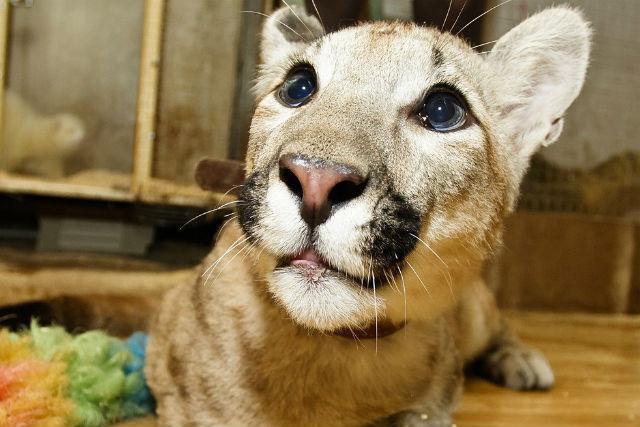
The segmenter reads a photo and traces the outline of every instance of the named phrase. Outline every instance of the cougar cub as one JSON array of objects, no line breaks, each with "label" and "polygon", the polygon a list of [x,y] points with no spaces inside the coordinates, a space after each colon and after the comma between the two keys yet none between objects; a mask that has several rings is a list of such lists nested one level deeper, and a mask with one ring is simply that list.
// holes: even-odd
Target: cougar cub
[{"label": "cougar cub", "polygon": [[200,278],[171,290],[151,331],[147,376],[158,403],[159,424],[169,426],[361,426],[365,425],[448,426],[461,389],[464,363],[474,360],[491,380],[519,390],[550,388],[555,378],[544,356],[521,343],[501,320],[493,299],[480,277],[481,263],[499,243],[504,218],[512,211],[530,156],[541,146],[554,142],[561,132],[564,112],[580,92],[587,68],[591,30],[578,11],[560,6],[534,15],[502,37],[488,55],[478,54],[464,41],[451,34],[407,23],[369,23],[324,35],[320,23],[301,9],[280,9],[266,22],[262,33],[260,70],[255,89],[257,106],[251,126],[246,178],[237,205],[238,216],[223,230],[216,248],[202,265]]}]

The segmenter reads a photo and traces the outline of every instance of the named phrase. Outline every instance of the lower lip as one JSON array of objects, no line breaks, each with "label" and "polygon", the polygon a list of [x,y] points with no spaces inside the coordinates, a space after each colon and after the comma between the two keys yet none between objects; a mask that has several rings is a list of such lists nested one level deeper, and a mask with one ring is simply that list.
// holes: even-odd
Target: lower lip
[{"label": "lower lip", "polygon": [[314,269],[325,268],[325,266],[317,262],[309,260],[301,259],[295,259],[290,262],[290,265],[295,266]]}]

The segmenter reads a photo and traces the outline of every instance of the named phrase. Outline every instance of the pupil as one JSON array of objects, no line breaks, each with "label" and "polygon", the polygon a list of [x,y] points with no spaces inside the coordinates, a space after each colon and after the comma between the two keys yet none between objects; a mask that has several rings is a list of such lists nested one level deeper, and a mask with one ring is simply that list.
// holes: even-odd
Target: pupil
[{"label": "pupil", "polygon": [[313,90],[313,85],[309,78],[300,78],[291,85],[288,91],[288,94],[291,99],[298,100],[305,98],[311,94]]},{"label": "pupil", "polygon": [[444,123],[450,121],[454,117],[455,113],[455,107],[453,103],[448,100],[446,96],[439,95],[441,96],[435,96],[431,101],[427,107],[427,115],[432,123]]}]

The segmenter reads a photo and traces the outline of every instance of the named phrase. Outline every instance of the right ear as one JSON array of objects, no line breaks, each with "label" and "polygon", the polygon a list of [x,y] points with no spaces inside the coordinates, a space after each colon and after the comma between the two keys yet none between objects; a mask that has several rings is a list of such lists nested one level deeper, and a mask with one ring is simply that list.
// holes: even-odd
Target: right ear
[{"label": "right ear", "polygon": [[260,55],[261,61],[264,67],[269,67],[279,63],[285,58],[295,51],[300,49],[307,44],[323,36],[324,32],[323,28],[319,21],[313,16],[308,14],[303,7],[293,5],[289,7],[283,7],[275,11],[266,21],[263,27],[261,40]]}]

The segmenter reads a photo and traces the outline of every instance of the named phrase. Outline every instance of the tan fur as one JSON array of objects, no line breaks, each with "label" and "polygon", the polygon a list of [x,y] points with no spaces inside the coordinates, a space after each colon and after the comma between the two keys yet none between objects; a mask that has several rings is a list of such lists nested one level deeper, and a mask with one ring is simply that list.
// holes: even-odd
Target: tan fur
[{"label": "tan fur", "polygon": [[15,92],[7,89],[5,96],[2,142],[0,156],[0,167],[10,172],[33,174],[47,177],[56,178],[64,176],[64,161],[78,146],[84,137],[85,131],[82,121],[74,115],[65,113],[48,116],[40,114]]},{"label": "tan fur", "polygon": [[[275,426],[449,425],[462,382],[462,365],[475,359],[487,377],[517,389],[548,388],[554,377],[544,356],[524,346],[509,332],[479,274],[483,260],[499,242],[503,220],[516,203],[518,185],[532,151],[558,138],[561,115],[577,95],[586,71],[590,31],[578,12],[558,7],[538,14],[505,36],[487,59],[477,54],[455,36],[405,23],[364,24],[322,37],[319,23],[301,10],[282,9],[264,24],[261,72],[256,87],[258,101],[247,156],[248,179],[240,200],[240,227],[235,220],[227,225],[215,249],[202,266],[202,280],[171,290],[151,331],[147,376],[158,401],[159,423],[168,426],[188,425]],[[278,176],[278,157],[298,153],[324,162],[346,164],[371,179],[363,193],[332,213],[326,222],[316,227],[312,236],[299,214],[297,201]],[[421,215],[418,240],[406,233],[399,238],[416,243],[397,265],[375,265],[378,287],[362,288],[354,277],[364,280],[374,260],[367,255],[369,242],[389,232],[371,227],[380,215],[379,207],[393,192]],[[466,128],[446,134],[426,130],[414,120],[413,109],[431,86],[444,82],[459,88],[475,119]],[[308,62],[317,73],[319,90],[308,104],[289,109],[276,99],[277,90],[293,63]],[[279,262],[312,245],[335,272],[315,281],[304,277],[296,269],[277,267]],[[400,331],[377,340],[360,340],[333,335],[337,330],[365,328],[383,320],[399,326]],[[297,31],[303,40],[281,24]]]}]

